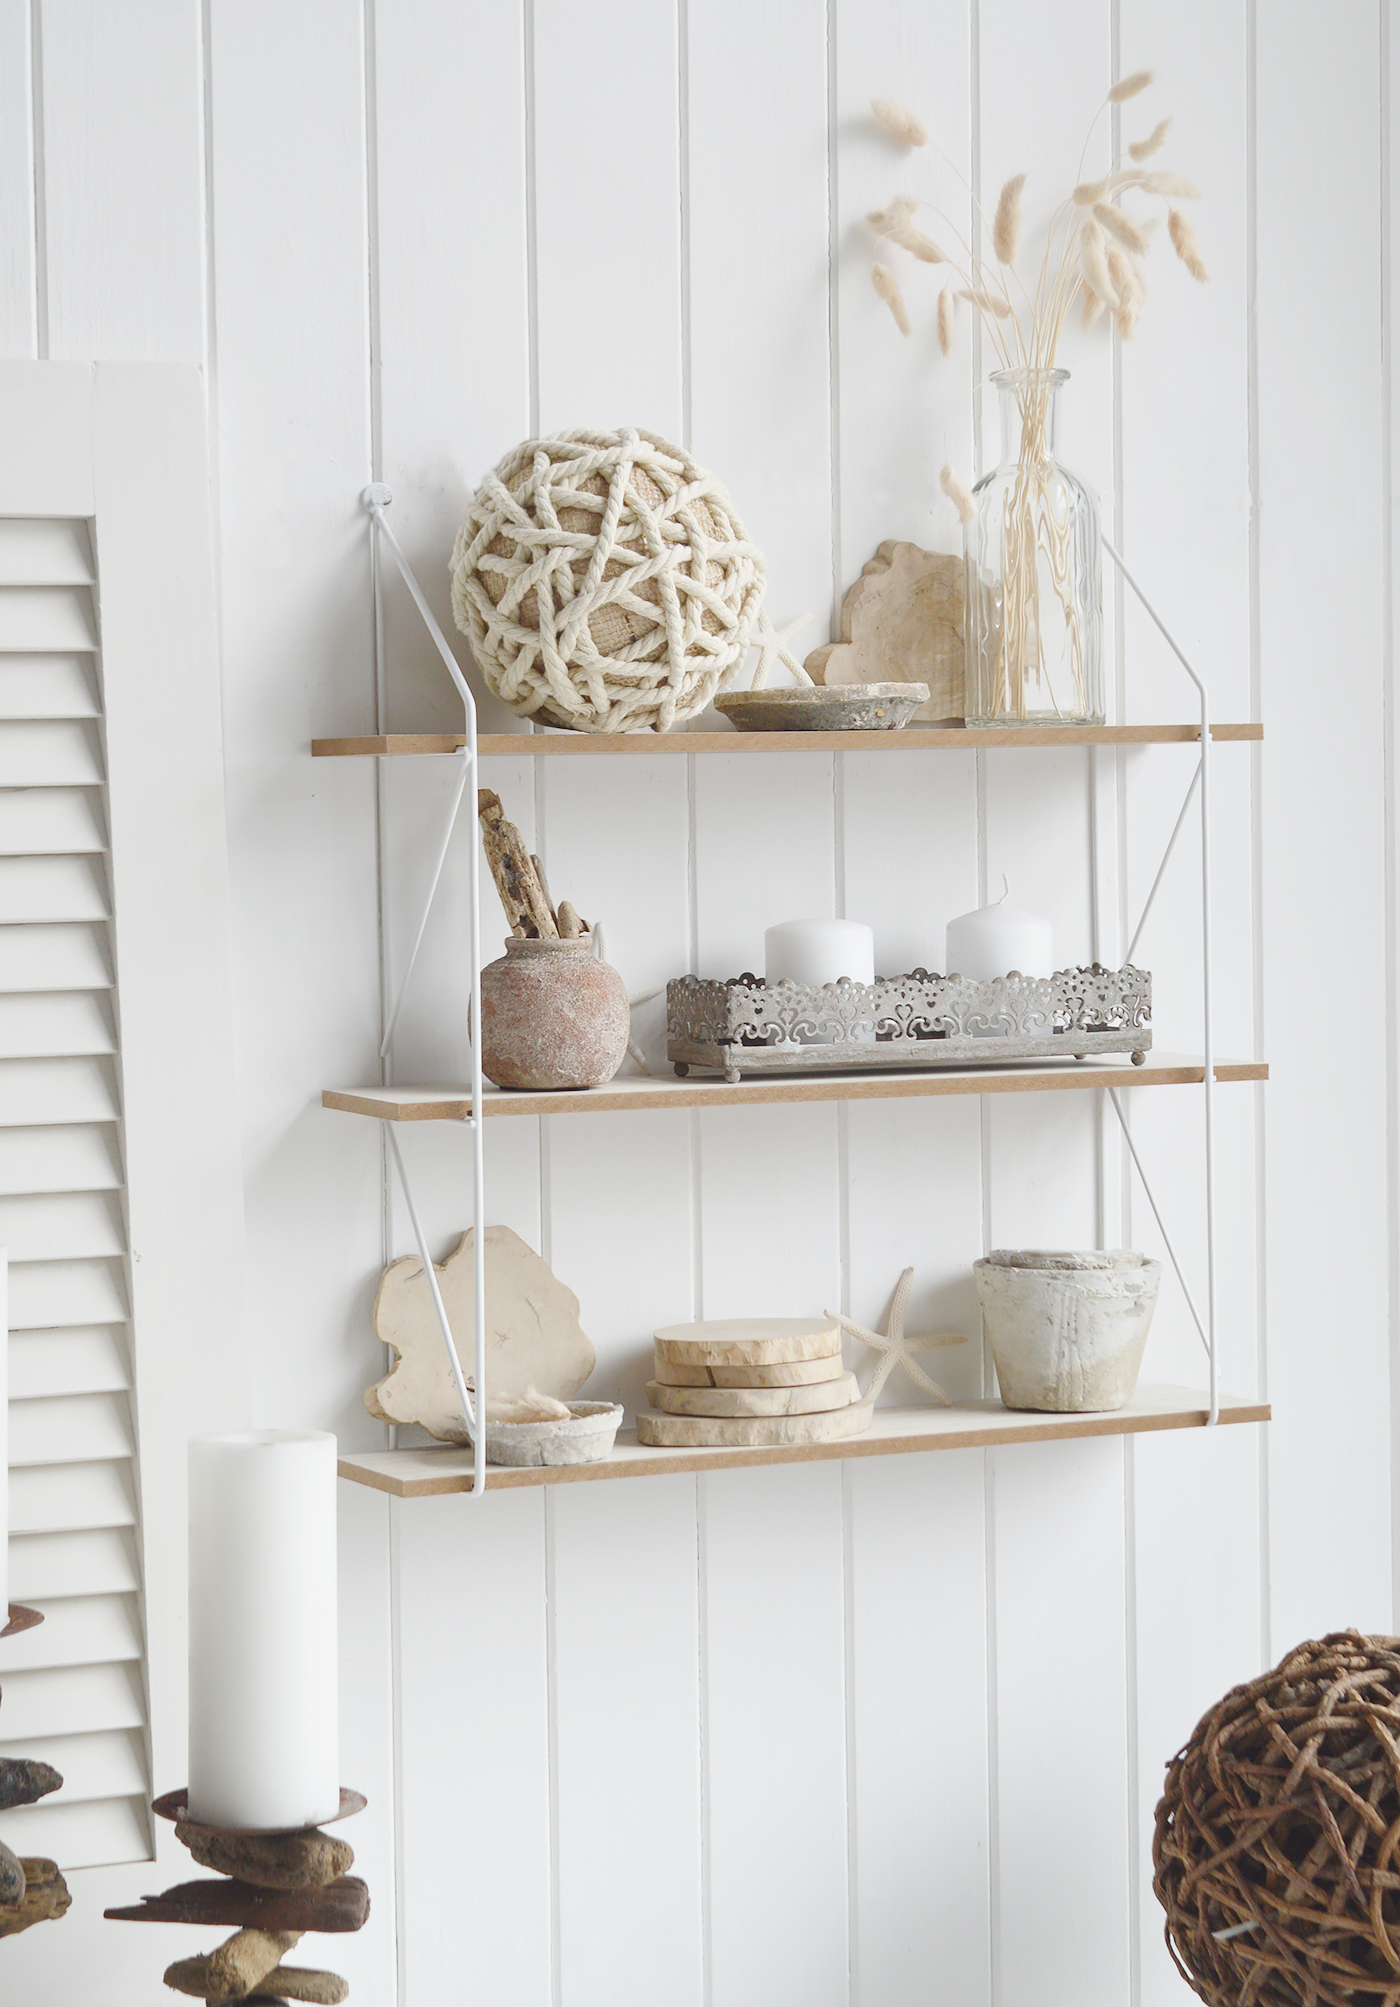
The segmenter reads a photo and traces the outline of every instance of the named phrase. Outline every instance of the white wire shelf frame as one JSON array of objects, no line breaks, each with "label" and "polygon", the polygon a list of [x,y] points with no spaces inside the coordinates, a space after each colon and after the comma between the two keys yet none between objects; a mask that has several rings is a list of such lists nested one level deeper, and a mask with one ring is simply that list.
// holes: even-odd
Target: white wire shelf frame
[{"label": "white wire shelf frame", "polygon": [[[1259,727],[1212,728],[1208,688],[1107,535],[1103,537],[1104,549],[1194,687],[1199,714],[1198,759],[1157,870],[1131,936],[1125,959],[1131,961],[1197,795],[1201,845],[1201,927],[1203,990],[1204,1189],[1206,1249],[1204,1307],[1197,1303],[1134,1139],[1116,1086],[1105,1089],[1209,1363],[1208,1427],[1220,1422],[1217,1265],[1216,1090],[1211,862],[1212,744],[1225,728],[1231,736],[1257,738]],[[480,1022],[480,893],[478,872],[469,873],[468,955],[471,1113],[465,1118],[472,1136],[474,1357],[472,1389],[467,1387],[393,1122],[382,1123],[434,1304],[451,1371],[474,1450],[486,1401],[484,1259],[485,1182],[482,1129],[483,1083],[476,1029]],[[459,665],[387,520],[392,491],[380,482],[365,489],[361,499],[372,523],[372,560],[376,601],[375,650],[378,687],[383,688],[382,620],[378,617],[384,552],[391,556],[464,705],[464,731],[450,746],[434,744],[462,763],[443,821],[424,900],[407,961],[386,1013],[380,1055],[388,1063],[401,1007],[416,964],[467,787],[477,778],[479,760],[476,703]],[[328,749],[388,750],[389,741],[320,741]],[[487,1466],[484,1454],[475,1454],[471,1496],[485,1490]],[[1091,836],[1096,883],[1098,838],[1096,821]]]}]

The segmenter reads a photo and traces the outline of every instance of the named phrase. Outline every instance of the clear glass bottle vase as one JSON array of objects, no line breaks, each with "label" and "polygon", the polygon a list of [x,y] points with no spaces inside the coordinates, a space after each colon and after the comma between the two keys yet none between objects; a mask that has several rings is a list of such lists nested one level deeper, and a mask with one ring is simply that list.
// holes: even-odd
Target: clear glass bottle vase
[{"label": "clear glass bottle vase", "polygon": [[1058,395],[1069,374],[1059,369],[1018,370],[994,374],[1001,412],[1001,450],[998,464],[972,489],[977,516],[963,528],[966,577],[966,721],[969,727],[1103,723],[1104,717],[1099,510],[1095,493],[1057,460]]}]

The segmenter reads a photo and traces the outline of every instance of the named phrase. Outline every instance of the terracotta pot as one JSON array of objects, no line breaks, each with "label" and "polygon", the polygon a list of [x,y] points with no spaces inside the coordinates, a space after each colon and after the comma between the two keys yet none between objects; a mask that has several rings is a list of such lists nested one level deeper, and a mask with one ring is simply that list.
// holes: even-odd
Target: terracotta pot
[{"label": "terracotta pot", "polygon": [[615,1075],[625,1054],[630,1031],[630,1014],[625,986],[616,970],[594,956],[589,940],[509,938],[505,956],[482,969],[482,1070],[497,1087],[539,1091],[601,1086]]},{"label": "terracotta pot", "polygon": [[1160,1263],[1133,1251],[1074,1253],[998,1251],[974,1264],[984,1329],[994,1358],[1003,1405],[1011,1409],[1062,1412],[1100,1412],[1121,1409],[1133,1393],[1161,1281]]}]

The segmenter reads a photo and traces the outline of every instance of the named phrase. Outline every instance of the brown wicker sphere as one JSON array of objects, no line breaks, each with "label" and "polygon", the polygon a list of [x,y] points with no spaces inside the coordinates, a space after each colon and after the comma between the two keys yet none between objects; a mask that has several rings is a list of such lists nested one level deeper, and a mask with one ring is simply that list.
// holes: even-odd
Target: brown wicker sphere
[{"label": "brown wicker sphere", "polygon": [[1235,1688],[1204,1716],[1186,1746],[1171,1760],[1156,1818],[1153,1886],[1166,1912],[1167,1944],[1182,1975],[1212,2007],[1400,2007],[1400,1639],[1345,1632],[1299,1645],[1273,1671]]}]

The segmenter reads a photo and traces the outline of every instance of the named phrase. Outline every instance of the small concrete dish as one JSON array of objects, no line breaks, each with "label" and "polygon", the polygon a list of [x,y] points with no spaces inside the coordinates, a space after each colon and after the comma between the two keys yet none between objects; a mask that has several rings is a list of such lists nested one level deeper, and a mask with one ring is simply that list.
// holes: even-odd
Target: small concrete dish
[{"label": "small concrete dish", "polygon": [[620,1403],[579,1401],[570,1402],[570,1419],[511,1423],[487,1421],[487,1464],[529,1468],[601,1462],[611,1454],[624,1411]]},{"label": "small concrete dish", "polygon": [[1054,1412],[1108,1412],[1122,1408],[1133,1394],[1161,1282],[1161,1263],[1133,1251],[1071,1253],[999,1250],[974,1264],[984,1328],[996,1367],[1002,1404],[1009,1409]]},{"label": "small concrete dish", "polygon": [[929,700],[929,687],[922,683],[881,683],[826,686],[817,685],[730,693],[716,699],[716,709],[729,718],[738,731],[790,731],[895,730],[906,726],[920,705]]}]

